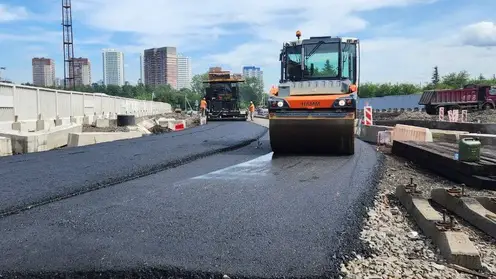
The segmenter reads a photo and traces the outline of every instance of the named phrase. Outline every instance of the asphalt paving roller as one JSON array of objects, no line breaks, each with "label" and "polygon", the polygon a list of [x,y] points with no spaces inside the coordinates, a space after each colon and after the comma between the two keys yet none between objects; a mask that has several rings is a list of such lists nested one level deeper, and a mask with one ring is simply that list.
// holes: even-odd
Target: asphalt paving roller
[{"label": "asphalt paving roller", "polygon": [[280,54],[281,68],[281,80],[277,92],[272,92],[268,100],[269,114],[269,127],[270,143],[274,154],[284,154],[307,153],[349,155],[354,154],[354,131],[357,108],[359,65],[359,40],[354,38],[329,37],[312,37],[308,39],[300,40],[301,34],[298,30],[297,35],[298,40],[284,44]]}]

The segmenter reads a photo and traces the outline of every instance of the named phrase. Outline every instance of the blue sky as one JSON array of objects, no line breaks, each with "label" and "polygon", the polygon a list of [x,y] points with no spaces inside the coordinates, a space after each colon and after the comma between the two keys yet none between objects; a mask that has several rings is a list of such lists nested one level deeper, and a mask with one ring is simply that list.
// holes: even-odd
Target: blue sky
[{"label": "blue sky", "polygon": [[[126,80],[135,83],[139,77],[139,53],[149,47],[176,46],[179,53],[192,57],[193,73],[205,72],[209,66],[221,66],[239,73],[243,65],[253,65],[262,67],[267,88],[278,82],[278,52],[283,41],[293,40],[295,31],[300,28],[304,36],[339,35],[358,37],[362,43],[362,81],[401,82],[407,81],[419,83],[428,81],[433,67],[438,64],[441,74],[464,69],[475,75],[483,74],[489,77],[496,73],[496,25],[496,0],[323,0],[249,0],[204,2],[161,0],[73,0],[73,12],[75,47],[75,57],[88,57],[92,64],[92,80],[96,82],[102,78],[101,49],[114,48],[125,52]],[[31,58],[43,56],[56,60],[56,77],[63,77],[63,62],[60,0],[1,0],[0,5],[0,66],[8,69],[1,76],[19,83],[32,81]]]}]

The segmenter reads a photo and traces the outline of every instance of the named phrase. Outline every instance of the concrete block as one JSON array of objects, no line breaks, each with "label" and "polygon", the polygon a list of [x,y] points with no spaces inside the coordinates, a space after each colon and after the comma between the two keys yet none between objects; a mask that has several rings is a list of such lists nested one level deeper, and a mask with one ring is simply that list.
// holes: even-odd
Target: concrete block
[{"label": "concrete block", "polygon": [[443,223],[443,216],[431,206],[428,200],[418,196],[416,193],[412,193],[412,189],[407,189],[405,186],[401,185],[396,188],[396,196],[408,212],[414,219],[425,235],[432,239],[434,243],[438,246],[442,255],[450,262],[467,268],[476,270],[480,269],[482,265],[479,252],[475,246],[470,240],[467,235],[460,231],[448,230],[446,231],[439,228],[438,224]]},{"label": "concrete block", "polygon": [[412,141],[433,142],[432,132],[427,128],[412,126],[407,125],[397,124],[394,128],[392,132],[392,137],[393,141]]},{"label": "concrete block", "polygon": [[468,134],[468,131],[454,131],[448,130],[430,129],[433,139],[434,142],[443,142],[454,143],[458,143],[460,136],[464,134]]},{"label": "concrete block", "polygon": [[481,145],[496,146],[496,135],[494,134],[481,134],[471,133],[468,133],[460,135],[460,139],[467,138],[474,138],[472,137],[478,138],[481,143]]},{"label": "concrete block", "polygon": [[108,119],[97,119],[96,122],[95,126],[98,128],[105,128],[110,127],[110,120]]},{"label": "concrete block", "polygon": [[22,126],[20,122],[13,122],[11,128],[13,130],[17,131],[21,131]]},{"label": "concrete block", "polygon": [[387,126],[367,125],[361,125],[360,127],[360,131],[359,138],[364,141],[372,143],[377,143],[378,135],[379,132],[392,130],[394,128]]},{"label": "concrete block", "polygon": [[162,127],[169,127],[169,122],[177,121],[174,119],[176,118],[159,118],[157,121],[158,125],[160,125]]},{"label": "concrete block", "polygon": [[155,120],[151,119],[147,119],[138,123],[137,125],[145,128],[149,130],[156,126],[157,125],[159,125],[157,121],[156,123]]},{"label": "concrete block", "polygon": [[182,130],[186,128],[186,121],[184,120],[177,120],[173,121],[169,121],[168,128],[174,131]]},{"label": "concrete block", "polygon": [[68,134],[76,132],[82,132],[82,125],[69,125],[67,126],[59,126],[46,131],[41,131],[29,133],[30,132],[19,132],[15,131],[9,132],[0,132],[0,136],[9,137],[12,143],[12,154],[21,154],[35,152],[45,151],[64,146],[67,144]]},{"label": "concrete block", "polygon": [[12,146],[11,139],[7,137],[0,137],[0,156],[8,156],[12,155]]},{"label": "concrete block", "polygon": [[446,189],[438,188],[431,191],[432,200],[446,208],[489,235],[496,238],[496,218],[496,214],[487,209],[476,199],[472,197],[450,194]]},{"label": "concrete block", "polygon": [[141,132],[143,136],[144,135],[149,135],[153,133],[144,127],[137,124],[138,125],[131,126],[127,126],[129,130],[130,131],[137,132]]},{"label": "concrete block", "polygon": [[55,126],[62,126],[63,124],[63,123],[62,119],[58,118],[57,117],[54,121]]},{"label": "concrete block", "polygon": [[73,147],[89,145],[94,144],[119,140],[129,139],[141,137],[143,133],[136,131],[129,132],[116,132],[102,133],[98,132],[86,133],[70,133],[67,142],[67,147]]},{"label": "concrete block", "polygon": [[[476,200],[486,209],[490,211],[495,214],[496,214],[496,198],[488,197],[476,197]],[[496,223],[496,220],[494,220],[495,221]]]},{"label": "concrete block", "polygon": [[482,266],[479,252],[475,246],[470,240],[468,236],[464,233],[460,231],[444,231],[439,233],[438,238],[436,242],[441,251],[443,256],[451,263],[466,267],[472,269],[479,270]]},{"label": "concrete block", "polygon": [[91,120],[89,116],[84,116],[83,119],[83,124],[86,125],[91,125],[92,123],[92,118]]},{"label": "concrete block", "polygon": [[36,131],[41,131],[45,130],[45,121],[40,119],[36,121]]}]

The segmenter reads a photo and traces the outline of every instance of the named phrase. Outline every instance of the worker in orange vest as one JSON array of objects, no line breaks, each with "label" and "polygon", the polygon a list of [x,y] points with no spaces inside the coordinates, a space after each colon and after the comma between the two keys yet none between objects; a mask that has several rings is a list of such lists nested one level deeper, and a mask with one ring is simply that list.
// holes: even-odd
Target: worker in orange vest
[{"label": "worker in orange vest", "polygon": [[253,114],[255,110],[255,107],[252,100],[250,103],[249,110],[250,118],[253,122]]},{"label": "worker in orange vest", "polygon": [[355,84],[351,84],[349,87],[351,92],[356,92],[357,90],[357,86]]},{"label": "worker in orange vest", "polygon": [[203,98],[200,103],[200,108],[201,116],[203,117],[205,116],[205,112],[207,107],[207,103],[205,99],[206,98]]}]

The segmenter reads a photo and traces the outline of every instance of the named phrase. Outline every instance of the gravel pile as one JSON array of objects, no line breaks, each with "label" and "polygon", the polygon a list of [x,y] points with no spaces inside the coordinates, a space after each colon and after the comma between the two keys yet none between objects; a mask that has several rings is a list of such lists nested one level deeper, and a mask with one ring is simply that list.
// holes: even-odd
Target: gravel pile
[{"label": "gravel pile", "polygon": [[437,120],[439,116],[435,115],[430,115],[424,112],[403,112],[403,113],[399,115],[394,118],[396,120],[405,120],[409,119],[424,120]]},{"label": "gravel pile", "polygon": [[[395,190],[397,185],[409,183],[412,176],[425,197],[428,197],[432,188],[450,188],[457,185],[440,177],[419,169],[400,158],[386,155],[385,163],[387,168],[379,187],[379,191],[374,203],[374,208],[369,210],[367,219],[361,237],[364,242],[369,245],[373,252],[372,257],[364,258],[359,255],[353,260],[340,266],[344,278],[435,278],[444,279],[467,278],[478,278],[474,276],[459,272],[448,265],[431,240],[423,235],[420,229],[408,215],[394,195]],[[464,232],[468,234],[470,238],[479,249],[486,272],[496,274],[496,241],[455,216],[456,220],[460,223]],[[490,191],[478,191],[466,189],[467,194],[478,195],[495,195]]]}]

